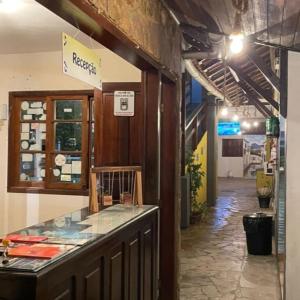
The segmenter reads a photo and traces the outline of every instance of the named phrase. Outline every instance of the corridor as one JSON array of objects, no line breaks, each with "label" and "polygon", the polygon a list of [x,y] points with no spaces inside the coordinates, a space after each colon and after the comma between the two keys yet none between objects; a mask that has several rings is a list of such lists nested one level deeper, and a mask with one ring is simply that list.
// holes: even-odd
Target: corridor
[{"label": "corridor", "polygon": [[259,211],[258,202],[256,198],[255,181],[240,179],[218,179],[219,197],[215,208],[211,209],[205,221],[182,231],[181,272],[181,300],[244,300],[248,299],[255,300],[281,300],[277,268],[274,256],[247,256],[245,235],[242,223],[242,216],[247,213]]}]

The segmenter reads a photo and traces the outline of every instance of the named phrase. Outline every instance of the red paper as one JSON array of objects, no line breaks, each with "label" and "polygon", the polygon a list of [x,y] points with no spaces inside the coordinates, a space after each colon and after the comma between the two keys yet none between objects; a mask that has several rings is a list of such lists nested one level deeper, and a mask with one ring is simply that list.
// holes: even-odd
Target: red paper
[{"label": "red paper", "polygon": [[22,245],[14,248],[10,248],[8,251],[8,255],[10,256],[23,257],[37,258],[50,259],[56,256],[61,253],[61,252],[60,248],[56,246],[52,246],[26,245]]},{"label": "red paper", "polygon": [[18,242],[35,243],[44,241],[48,239],[48,237],[44,236],[33,236],[27,235],[29,236],[23,235],[13,234],[15,235],[10,235],[6,236],[6,239],[8,239],[13,242]]}]

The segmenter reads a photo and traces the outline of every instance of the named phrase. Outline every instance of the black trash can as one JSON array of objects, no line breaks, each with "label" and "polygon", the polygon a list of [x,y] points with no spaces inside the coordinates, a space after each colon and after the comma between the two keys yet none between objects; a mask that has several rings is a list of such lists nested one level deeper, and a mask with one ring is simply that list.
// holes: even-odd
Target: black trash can
[{"label": "black trash can", "polygon": [[272,223],[273,217],[262,213],[256,213],[249,215],[243,215],[243,221],[244,229],[246,233],[248,253],[254,255],[268,255],[272,254]]}]

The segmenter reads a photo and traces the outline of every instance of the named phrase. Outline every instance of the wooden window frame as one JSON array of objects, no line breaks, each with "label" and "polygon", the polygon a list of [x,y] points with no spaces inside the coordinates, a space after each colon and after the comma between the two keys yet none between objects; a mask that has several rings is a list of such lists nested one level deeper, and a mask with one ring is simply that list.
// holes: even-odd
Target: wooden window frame
[{"label": "wooden window frame", "polygon": [[[91,145],[91,126],[94,121],[91,117],[92,100],[94,97],[94,90],[79,90],[77,91],[35,91],[13,92],[9,92],[9,111],[10,113],[8,131],[8,182],[7,191],[17,193],[31,193],[50,194],[73,195],[89,195],[88,185],[89,183],[88,177],[91,161],[91,156],[92,152]],[[46,101],[48,104],[52,101],[66,99],[73,100],[80,98],[84,100],[83,105],[82,134],[82,150],[76,153],[82,156],[82,172],[80,184],[62,183],[57,183],[51,182],[51,176],[49,176],[51,171],[51,158],[59,151],[55,151],[54,134],[54,117],[53,104],[47,106],[46,133],[46,148],[45,153],[47,153],[46,160],[46,174],[47,182],[27,182],[19,180],[20,173],[19,169],[20,145],[20,123],[23,123],[20,117],[20,103],[25,97],[28,100]],[[64,154],[76,154],[71,151],[65,151]],[[40,123],[40,121],[35,121],[35,123]]]}]

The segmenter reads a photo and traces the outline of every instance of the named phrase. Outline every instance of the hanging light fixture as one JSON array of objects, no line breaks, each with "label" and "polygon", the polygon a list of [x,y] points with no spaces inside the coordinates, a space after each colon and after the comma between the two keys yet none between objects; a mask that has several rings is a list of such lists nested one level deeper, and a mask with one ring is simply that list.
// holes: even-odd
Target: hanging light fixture
[{"label": "hanging light fixture", "polygon": [[233,121],[238,121],[239,120],[239,116],[236,114],[234,114],[234,116],[232,118]]},{"label": "hanging light fixture", "polygon": [[240,53],[243,50],[245,37],[243,32],[242,23],[242,15],[246,13],[248,10],[248,0],[232,0],[232,4],[233,6],[236,10],[233,31],[229,37],[230,43],[229,47],[231,52],[231,53],[236,54]]},{"label": "hanging light fixture", "polygon": [[225,117],[228,115],[228,109],[229,108],[225,107],[221,109],[221,114],[224,118]]}]

